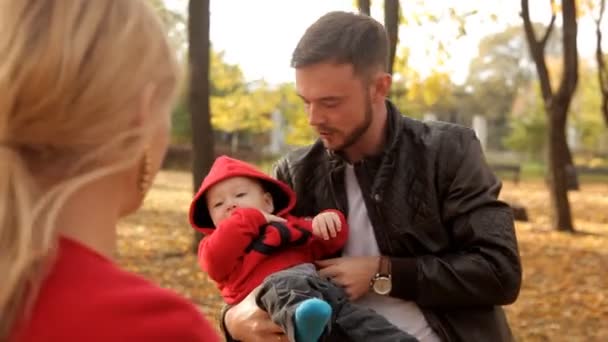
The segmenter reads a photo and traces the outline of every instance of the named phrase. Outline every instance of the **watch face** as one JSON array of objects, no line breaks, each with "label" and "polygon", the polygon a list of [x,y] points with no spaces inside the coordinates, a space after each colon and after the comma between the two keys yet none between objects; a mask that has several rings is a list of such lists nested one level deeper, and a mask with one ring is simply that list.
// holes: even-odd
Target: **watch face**
[{"label": "watch face", "polygon": [[388,277],[379,277],[375,279],[373,286],[374,292],[381,295],[386,295],[390,293],[392,288],[392,283],[390,278]]}]

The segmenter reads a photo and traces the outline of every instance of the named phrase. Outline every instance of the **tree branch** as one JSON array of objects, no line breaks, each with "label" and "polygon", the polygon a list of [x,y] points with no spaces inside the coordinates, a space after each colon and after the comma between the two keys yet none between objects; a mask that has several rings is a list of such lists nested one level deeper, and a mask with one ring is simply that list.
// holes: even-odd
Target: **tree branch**
[{"label": "tree branch", "polygon": [[370,4],[371,0],[359,0],[357,1],[358,5],[358,8],[360,13],[370,16]]},{"label": "tree branch", "polygon": [[[550,79],[544,56],[545,45],[537,40],[536,36],[530,17],[528,0],[521,0],[521,16],[523,20],[524,30],[530,53],[535,63],[539,79],[542,94],[545,104],[550,105],[553,99],[553,93],[551,87]],[[548,36],[546,32],[544,36]]]},{"label": "tree branch", "polygon": [[608,71],[606,65],[602,48],[602,40],[601,21],[602,21],[605,9],[605,0],[601,0],[599,14],[598,18],[594,18],[596,26],[596,50],[595,54],[598,67],[598,81],[601,93],[602,98],[601,111],[604,118],[604,122],[608,125]]},{"label": "tree branch", "polygon": [[562,3],[563,33],[563,51],[564,55],[563,62],[563,76],[558,94],[559,101],[564,101],[564,103],[569,103],[576,88],[578,80],[578,60],[577,37],[577,30],[576,7],[575,0],[563,0]]},{"label": "tree branch", "polygon": [[552,14],[551,18],[550,23],[541,41],[542,48],[544,49],[551,34],[554,27],[555,19],[556,21],[556,16],[555,11],[553,11],[555,4],[554,0],[550,0],[552,10]]}]

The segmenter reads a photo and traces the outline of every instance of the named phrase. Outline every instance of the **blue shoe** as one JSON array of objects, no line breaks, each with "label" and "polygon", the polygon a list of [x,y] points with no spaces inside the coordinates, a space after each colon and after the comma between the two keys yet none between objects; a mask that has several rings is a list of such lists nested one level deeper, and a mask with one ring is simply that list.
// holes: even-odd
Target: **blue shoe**
[{"label": "blue shoe", "polygon": [[298,342],[317,342],[323,333],[327,325],[331,318],[332,312],[331,306],[325,301],[315,298],[311,298],[300,303],[295,312],[294,320],[296,340]]}]

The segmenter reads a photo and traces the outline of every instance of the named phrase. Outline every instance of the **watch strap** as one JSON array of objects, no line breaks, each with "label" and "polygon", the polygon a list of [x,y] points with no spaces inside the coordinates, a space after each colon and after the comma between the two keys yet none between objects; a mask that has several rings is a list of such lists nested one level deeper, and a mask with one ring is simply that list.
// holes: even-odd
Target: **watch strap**
[{"label": "watch strap", "polygon": [[390,276],[391,274],[391,265],[390,258],[387,256],[381,256],[380,258],[379,265],[378,276]]}]

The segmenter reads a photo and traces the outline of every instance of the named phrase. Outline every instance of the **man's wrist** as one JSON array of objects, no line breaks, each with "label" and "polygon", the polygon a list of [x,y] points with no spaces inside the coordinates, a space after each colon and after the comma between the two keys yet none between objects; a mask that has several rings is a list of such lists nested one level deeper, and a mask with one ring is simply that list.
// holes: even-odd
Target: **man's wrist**
[{"label": "man's wrist", "polygon": [[381,267],[382,255],[375,257],[376,266],[376,270],[374,274],[374,278],[380,271]]},{"label": "man's wrist", "polygon": [[391,266],[392,280],[394,285],[391,294],[391,296],[406,300],[415,301],[418,297],[418,270],[416,258],[411,257],[401,258],[391,257]]},{"label": "man's wrist", "polygon": [[220,327],[221,330],[225,337],[226,341],[227,342],[235,342],[238,341],[234,339],[230,333],[228,326],[226,323],[228,318],[229,321],[229,319],[231,314],[230,309],[233,307],[230,305],[225,305],[222,309],[220,316],[221,316],[219,321]]},{"label": "man's wrist", "polygon": [[378,265],[377,270],[370,282],[370,286],[373,291],[377,294],[384,295],[388,295],[392,292],[392,287],[391,262],[389,257],[385,256],[380,256],[377,261]]}]

